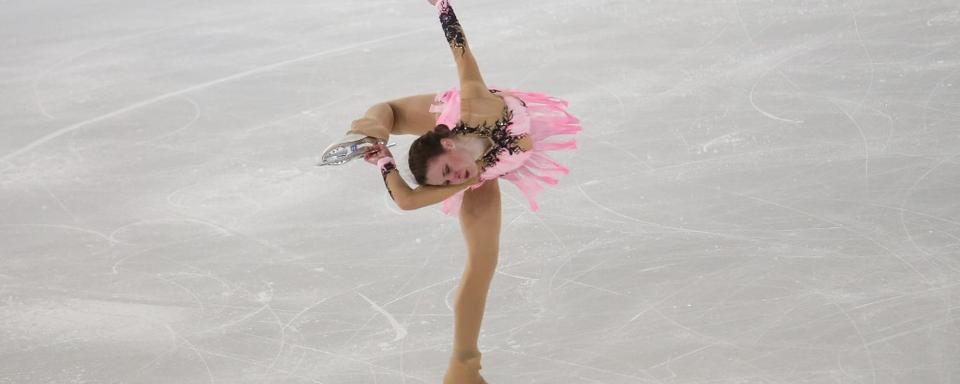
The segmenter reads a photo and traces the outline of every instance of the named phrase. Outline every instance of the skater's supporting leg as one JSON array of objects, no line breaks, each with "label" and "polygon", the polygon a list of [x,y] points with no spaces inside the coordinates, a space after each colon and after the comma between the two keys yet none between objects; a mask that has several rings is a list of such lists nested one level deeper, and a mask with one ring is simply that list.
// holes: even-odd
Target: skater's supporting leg
[{"label": "skater's supporting leg", "polygon": [[454,311],[454,344],[448,367],[443,379],[443,384],[487,383],[479,373],[481,356],[478,346],[478,339],[488,291],[497,265],[501,219],[501,200],[499,186],[497,180],[490,180],[476,190],[468,190],[465,194],[459,217],[463,234],[467,245],[468,257],[465,269],[458,288]]},{"label": "skater's supporting leg", "polygon": [[499,186],[496,180],[491,180],[476,190],[468,190],[465,194],[460,213],[461,228],[467,245],[468,257],[455,302],[454,360],[465,361],[480,357],[478,341],[487,295],[497,266],[501,220],[501,202]]}]

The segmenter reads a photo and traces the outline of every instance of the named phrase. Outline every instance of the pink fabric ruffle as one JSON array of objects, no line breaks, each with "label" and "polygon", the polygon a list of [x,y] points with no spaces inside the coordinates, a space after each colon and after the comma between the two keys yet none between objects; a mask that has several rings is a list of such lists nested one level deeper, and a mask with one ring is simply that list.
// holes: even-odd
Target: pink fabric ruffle
[{"label": "pink fabric ruffle", "polygon": [[[543,185],[556,185],[560,177],[569,174],[569,169],[549,157],[545,152],[576,149],[577,145],[574,139],[555,141],[553,136],[564,135],[574,135],[582,130],[579,119],[565,111],[568,105],[566,101],[540,93],[509,89],[495,88],[501,91],[508,108],[513,112],[513,122],[508,128],[511,135],[529,134],[533,142],[532,149],[515,154],[501,153],[496,164],[488,168],[481,174],[479,183],[470,187],[472,189],[478,188],[486,181],[500,177],[509,181],[517,187],[528,200],[531,210],[539,210],[535,199],[544,190]],[[429,112],[438,113],[437,124],[444,124],[451,128],[455,127],[459,121],[460,109],[459,92],[455,87],[439,94]],[[465,190],[445,200],[442,205],[443,212],[452,216],[458,216]]]}]

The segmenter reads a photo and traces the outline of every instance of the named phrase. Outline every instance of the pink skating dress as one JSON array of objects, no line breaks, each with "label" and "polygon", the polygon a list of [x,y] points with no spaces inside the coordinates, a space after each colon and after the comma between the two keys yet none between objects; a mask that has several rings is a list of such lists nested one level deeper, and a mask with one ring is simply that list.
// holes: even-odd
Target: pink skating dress
[{"label": "pink skating dress", "polygon": [[[532,211],[539,210],[535,198],[544,190],[542,184],[553,185],[558,183],[558,177],[569,174],[569,169],[549,157],[546,152],[551,151],[576,149],[576,142],[571,136],[564,140],[552,140],[556,135],[574,135],[581,130],[578,119],[566,111],[567,102],[541,93],[528,92],[511,89],[491,89],[492,93],[500,95],[506,104],[503,116],[492,126],[473,127],[465,126],[460,120],[460,96],[456,87],[444,92],[438,94],[429,112],[439,113],[437,124],[446,124],[456,134],[476,134],[493,139],[493,147],[483,156],[480,182],[469,188],[476,189],[489,180],[501,177],[516,185],[527,199]],[[445,200],[442,205],[443,213],[452,216],[458,215],[465,191],[461,191]],[[533,146],[524,151],[519,141],[529,135]]]}]

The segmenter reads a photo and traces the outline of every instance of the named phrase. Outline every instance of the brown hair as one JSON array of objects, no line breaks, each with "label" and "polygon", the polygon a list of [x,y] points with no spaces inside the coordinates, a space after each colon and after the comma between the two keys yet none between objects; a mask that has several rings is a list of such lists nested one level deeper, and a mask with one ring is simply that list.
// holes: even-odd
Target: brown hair
[{"label": "brown hair", "polygon": [[452,137],[452,132],[447,125],[439,124],[431,131],[417,138],[411,145],[408,154],[408,166],[417,183],[421,185],[426,185],[426,178],[428,162],[436,156],[446,152],[441,143],[441,139]]}]

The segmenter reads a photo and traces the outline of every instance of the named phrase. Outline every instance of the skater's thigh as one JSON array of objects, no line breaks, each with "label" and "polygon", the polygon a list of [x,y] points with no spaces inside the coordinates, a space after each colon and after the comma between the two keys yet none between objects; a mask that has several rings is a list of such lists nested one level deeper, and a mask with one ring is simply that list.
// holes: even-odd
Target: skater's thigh
[{"label": "skater's thigh", "polygon": [[487,182],[477,189],[469,189],[465,192],[459,215],[462,232],[467,245],[468,253],[468,260],[467,265],[470,272],[491,276],[496,267],[498,256],[501,221],[501,199],[498,180],[494,179]]},{"label": "skater's thigh", "polygon": [[436,94],[422,94],[420,95],[409,96],[393,100],[387,102],[393,110],[394,114],[394,126],[391,134],[410,134],[420,136],[432,130],[436,124],[437,115],[429,111],[430,107],[435,100]]}]

